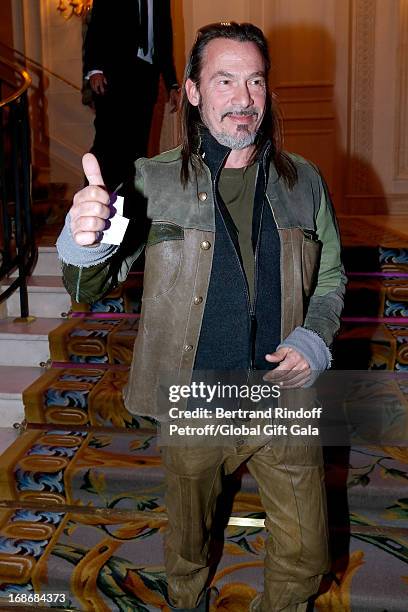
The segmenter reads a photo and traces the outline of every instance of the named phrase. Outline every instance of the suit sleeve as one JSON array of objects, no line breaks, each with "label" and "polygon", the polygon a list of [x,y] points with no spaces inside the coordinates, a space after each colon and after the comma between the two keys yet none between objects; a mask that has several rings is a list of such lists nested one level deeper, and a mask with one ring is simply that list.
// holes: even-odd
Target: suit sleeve
[{"label": "suit sleeve", "polygon": [[106,0],[94,0],[92,9],[91,18],[89,23],[85,40],[84,51],[84,73],[87,74],[92,70],[105,70],[106,37],[104,35],[105,13],[107,9],[107,4]]},{"label": "suit sleeve", "polygon": [[167,90],[170,90],[172,86],[177,85],[177,77],[174,64],[173,53],[173,33],[171,16],[170,1],[168,0],[160,0],[160,10],[159,23],[160,27],[159,32],[159,55],[158,60],[161,74],[162,74]]}]

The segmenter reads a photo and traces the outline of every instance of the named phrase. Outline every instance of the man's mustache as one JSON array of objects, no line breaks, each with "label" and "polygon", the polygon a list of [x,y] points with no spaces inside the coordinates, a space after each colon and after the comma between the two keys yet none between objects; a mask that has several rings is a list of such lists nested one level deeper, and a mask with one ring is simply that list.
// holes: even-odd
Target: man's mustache
[{"label": "man's mustache", "polygon": [[234,109],[226,111],[221,115],[221,121],[223,121],[225,117],[227,117],[231,115],[252,116],[256,116],[260,115],[258,109],[244,110],[246,109],[236,110],[232,110]]}]

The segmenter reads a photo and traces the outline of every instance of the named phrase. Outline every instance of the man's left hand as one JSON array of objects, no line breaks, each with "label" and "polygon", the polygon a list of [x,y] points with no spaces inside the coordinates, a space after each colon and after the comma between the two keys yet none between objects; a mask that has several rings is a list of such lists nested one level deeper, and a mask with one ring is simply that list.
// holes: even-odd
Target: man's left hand
[{"label": "man's left hand", "polygon": [[294,349],[287,347],[282,347],[273,353],[265,356],[266,361],[273,363],[280,363],[277,367],[269,372],[264,376],[264,380],[269,382],[278,380],[282,382],[284,387],[289,388],[302,386],[310,380],[311,372],[310,365],[303,356]]},{"label": "man's left hand", "polygon": [[172,88],[169,93],[170,112],[173,113],[177,111],[179,103],[179,99],[180,95],[179,90],[180,89]]}]

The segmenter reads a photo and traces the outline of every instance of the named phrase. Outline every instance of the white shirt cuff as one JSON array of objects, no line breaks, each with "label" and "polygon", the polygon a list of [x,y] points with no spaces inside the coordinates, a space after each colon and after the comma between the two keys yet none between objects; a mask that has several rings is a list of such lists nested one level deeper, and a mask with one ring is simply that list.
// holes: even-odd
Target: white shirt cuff
[{"label": "white shirt cuff", "polygon": [[85,80],[89,80],[92,75],[97,74],[104,74],[102,70],[95,69],[97,70],[93,70],[89,71],[85,77]]}]

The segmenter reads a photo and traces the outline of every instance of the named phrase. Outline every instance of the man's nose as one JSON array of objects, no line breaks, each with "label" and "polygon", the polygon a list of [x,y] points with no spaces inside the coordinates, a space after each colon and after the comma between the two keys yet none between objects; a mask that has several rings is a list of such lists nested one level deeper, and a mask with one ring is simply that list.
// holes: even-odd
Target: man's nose
[{"label": "man's nose", "polygon": [[248,83],[237,84],[237,85],[234,89],[232,103],[243,107],[247,107],[253,104],[253,100],[247,84]]}]

